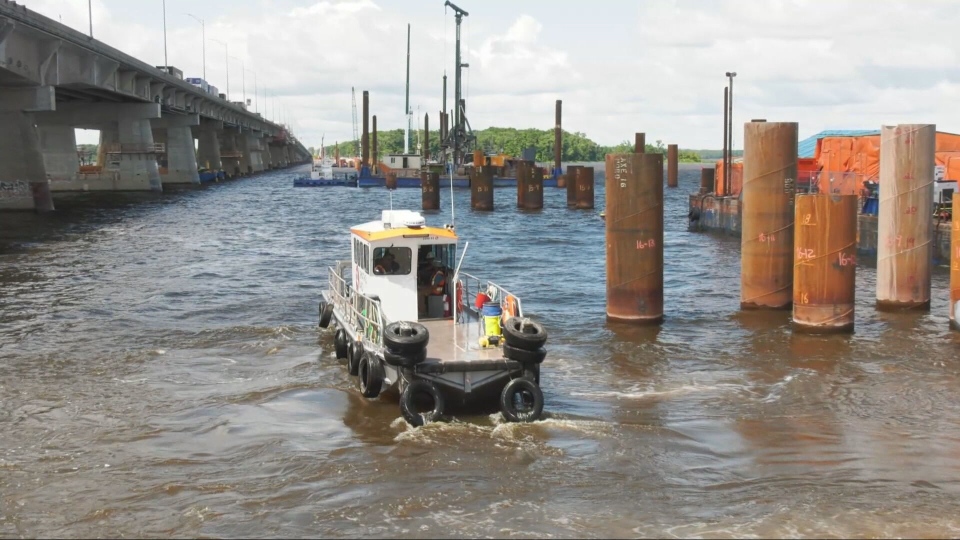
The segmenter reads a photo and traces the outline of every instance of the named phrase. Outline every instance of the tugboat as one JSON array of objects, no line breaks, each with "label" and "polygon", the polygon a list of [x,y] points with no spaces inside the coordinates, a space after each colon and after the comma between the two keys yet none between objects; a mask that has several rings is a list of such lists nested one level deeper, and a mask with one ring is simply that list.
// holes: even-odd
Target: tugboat
[{"label": "tugboat", "polygon": [[496,284],[459,271],[470,242],[457,260],[458,238],[453,226],[428,227],[420,213],[406,210],[384,210],[381,219],[354,226],[350,230],[351,259],[339,261],[329,269],[328,286],[319,305],[319,327],[336,328],[334,343],[337,359],[345,359],[350,375],[357,377],[360,394],[372,400],[391,389],[398,392],[402,417],[414,427],[443,419],[447,403],[468,407],[486,407],[495,402],[506,421],[531,422],[542,417],[544,403],[540,384],[540,366],[546,356],[547,333],[542,325],[524,316],[520,298]]}]

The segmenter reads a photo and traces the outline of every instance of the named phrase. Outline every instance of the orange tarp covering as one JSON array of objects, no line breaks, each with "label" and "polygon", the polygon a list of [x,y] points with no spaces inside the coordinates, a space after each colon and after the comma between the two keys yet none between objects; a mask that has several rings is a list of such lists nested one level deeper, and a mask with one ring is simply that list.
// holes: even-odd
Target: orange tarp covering
[{"label": "orange tarp covering", "polygon": [[732,182],[728,185],[724,176],[723,159],[717,160],[715,167],[715,193],[719,195],[738,195],[742,187],[743,169],[743,165],[742,158],[735,158],[731,165],[731,172]]},{"label": "orange tarp covering", "polygon": [[[734,158],[731,168],[732,183],[727,187],[723,173],[723,160],[717,160],[715,167],[715,192],[719,194],[728,195],[738,195],[742,189],[743,177],[743,163],[742,158]],[[806,184],[818,169],[815,158],[798,158],[798,183]],[[960,165],[960,159],[957,164]]]},{"label": "orange tarp covering", "polygon": [[880,135],[869,135],[867,136],[841,137],[826,137],[817,141],[815,159],[820,170],[827,172],[853,173],[865,179],[879,179],[879,167]]},{"label": "orange tarp covering", "polygon": [[937,152],[936,157],[936,164],[944,166],[945,170],[944,180],[951,180],[960,181],[960,152]]},{"label": "orange tarp covering", "polygon": [[[818,167],[824,172],[853,173],[861,182],[866,180],[879,181],[880,135],[868,135],[866,136],[836,137],[826,137],[817,141],[815,156]],[[955,153],[960,157],[960,135],[941,132],[937,132],[935,146],[938,165],[947,165],[946,160]],[[950,159],[954,177],[960,177],[960,159]],[[948,166],[948,179],[951,173]]]}]

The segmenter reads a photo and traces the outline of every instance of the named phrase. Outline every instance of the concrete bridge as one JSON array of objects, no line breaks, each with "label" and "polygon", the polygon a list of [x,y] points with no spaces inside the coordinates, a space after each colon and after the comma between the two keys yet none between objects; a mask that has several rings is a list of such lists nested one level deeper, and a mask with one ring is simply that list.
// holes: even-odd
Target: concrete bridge
[{"label": "concrete bridge", "polygon": [[[284,127],[247,110],[244,103],[233,103],[202,90],[170,72],[150,65],[9,0],[0,0],[0,210],[53,210],[52,191],[162,191],[164,184],[200,184],[199,166],[236,176],[310,161],[309,151]],[[98,167],[80,167],[74,128],[99,129],[101,134]]]}]

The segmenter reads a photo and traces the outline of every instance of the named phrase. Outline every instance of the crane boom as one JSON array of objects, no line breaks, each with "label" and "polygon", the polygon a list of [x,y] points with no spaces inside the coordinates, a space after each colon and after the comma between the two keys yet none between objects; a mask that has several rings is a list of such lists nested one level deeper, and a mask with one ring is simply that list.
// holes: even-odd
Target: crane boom
[{"label": "crane boom", "polygon": [[448,128],[447,137],[444,141],[444,145],[452,152],[454,167],[462,165],[465,160],[465,153],[475,140],[473,133],[465,113],[465,101],[462,96],[462,68],[470,66],[462,62],[461,53],[461,25],[463,16],[469,16],[469,13],[447,0],[443,6],[452,8],[454,11],[456,27],[455,56],[454,115],[452,130]]}]

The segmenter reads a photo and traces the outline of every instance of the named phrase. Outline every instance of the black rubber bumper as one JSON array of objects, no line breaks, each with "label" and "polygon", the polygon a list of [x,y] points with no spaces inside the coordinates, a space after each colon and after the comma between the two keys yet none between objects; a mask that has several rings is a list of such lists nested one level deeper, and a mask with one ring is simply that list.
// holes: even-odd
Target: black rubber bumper
[{"label": "black rubber bumper", "polygon": [[415,367],[415,373],[424,374],[436,374],[469,372],[488,371],[519,371],[523,369],[522,364],[516,361],[504,359],[467,361],[454,361],[432,362],[428,359],[425,363],[419,364]]}]

